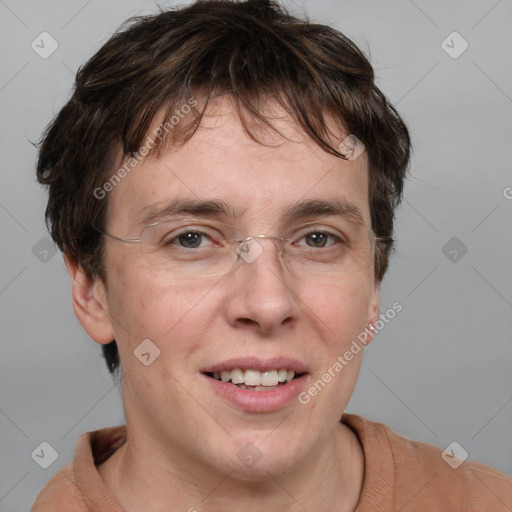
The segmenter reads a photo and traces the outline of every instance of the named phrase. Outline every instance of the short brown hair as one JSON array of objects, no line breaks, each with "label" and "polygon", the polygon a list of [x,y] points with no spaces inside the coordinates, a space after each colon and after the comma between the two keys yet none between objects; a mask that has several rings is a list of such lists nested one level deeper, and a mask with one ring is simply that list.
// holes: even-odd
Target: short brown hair
[{"label": "short brown hair", "polygon": [[[169,121],[177,107],[192,97],[201,97],[205,106],[188,126],[170,131],[173,142],[184,142],[193,135],[211,98],[219,94],[231,94],[247,133],[252,135],[243,119],[248,116],[269,125],[259,107],[266,98],[276,99],[318,145],[328,152],[344,158],[343,154],[329,144],[328,116],[364,143],[369,165],[369,200],[372,228],[376,234],[391,242],[377,245],[374,276],[381,281],[387,268],[392,242],[394,209],[400,201],[410,155],[410,140],[407,128],[397,112],[375,84],[373,67],[353,42],[333,28],[294,17],[273,0],[250,0],[243,2],[224,0],[203,0],[186,7],[128,20],[78,72],[72,96],[46,129],[39,144],[37,179],[50,189],[45,221],[56,244],[79,263],[88,274],[107,282],[103,259],[103,240],[94,226],[104,229],[107,203],[94,193],[112,173],[115,153],[121,149],[124,156],[133,156],[139,149],[158,110],[165,108],[164,123]],[[114,340],[102,348],[110,373],[119,368],[119,354]]]}]

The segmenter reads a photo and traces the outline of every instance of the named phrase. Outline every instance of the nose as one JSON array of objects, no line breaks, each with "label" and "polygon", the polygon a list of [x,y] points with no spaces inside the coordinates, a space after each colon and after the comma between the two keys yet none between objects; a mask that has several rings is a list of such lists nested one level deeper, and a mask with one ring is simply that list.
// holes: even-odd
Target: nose
[{"label": "nose", "polygon": [[278,248],[273,240],[256,238],[241,246],[238,262],[228,278],[229,290],[225,310],[228,323],[237,328],[248,328],[253,329],[264,335],[272,334],[287,325],[293,324],[298,317],[297,283],[285,268]]}]

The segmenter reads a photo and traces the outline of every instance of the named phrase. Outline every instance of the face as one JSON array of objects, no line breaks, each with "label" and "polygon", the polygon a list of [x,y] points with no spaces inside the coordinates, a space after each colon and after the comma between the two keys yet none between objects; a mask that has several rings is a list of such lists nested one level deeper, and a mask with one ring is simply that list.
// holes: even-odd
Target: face
[{"label": "face", "polygon": [[[223,275],[176,272],[172,267],[152,264],[136,244],[126,244],[106,237],[107,284],[103,304],[118,345],[124,377],[122,383],[127,422],[135,440],[159,457],[179,461],[182,466],[212,468],[223,472],[236,471],[240,478],[252,479],[263,475],[287,472],[314,459],[333,440],[339,421],[352,393],[359,372],[361,352],[339,371],[332,371],[333,366],[367,325],[378,318],[379,298],[372,265],[356,272],[319,272],[317,262],[313,272],[287,264],[288,250],[311,244],[314,250],[330,250],[337,240],[317,234],[324,229],[336,233],[348,214],[296,207],[309,202],[349,205],[369,226],[368,181],[365,155],[349,162],[328,154],[311,142],[282,111],[275,125],[286,138],[269,131],[259,134],[265,145],[259,144],[245,134],[229,100],[223,98],[212,105],[201,127],[186,144],[143,159],[110,193],[107,232],[121,238],[138,238],[148,207],[160,207],[181,201],[222,205],[214,211],[175,212],[155,220],[193,218],[192,227],[210,235],[199,239],[194,232],[173,242],[190,250],[210,250],[224,237],[242,239],[249,235],[285,236],[292,241],[284,257],[279,254],[279,245],[270,239],[258,238],[258,256],[250,262],[242,259]],[[244,370],[268,370],[268,382],[275,378],[273,370],[293,370],[301,376],[268,391],[245,389],[214,379],[213,373],[240,369],[246,378],[262,378],[262,374]],[[151,340],[144,351],[151,364],[145,365],[134,354],[143,340]],[[303,397],[319,378],[325,382],[320,391]],[[331,379],[321,378],[331,367]],[[313,225],[316,235],[302,228]],[[153,361],[155,346],[161,352]],[[223,373],[235,379],[240,373]],[[109,338],[96,335],[97,342]]]}]

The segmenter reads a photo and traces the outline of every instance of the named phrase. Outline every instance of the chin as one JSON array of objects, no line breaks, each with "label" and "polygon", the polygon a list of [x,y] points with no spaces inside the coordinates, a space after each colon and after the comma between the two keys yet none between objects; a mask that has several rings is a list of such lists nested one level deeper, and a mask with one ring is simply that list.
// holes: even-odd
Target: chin
[{"label": "chin", "polygon": [[257,482],[268,481],[271,477],[288,474],[295,469],[303,451],[302,444],[298,441],[293,440],[283,431],[283,436],[277,436],[269,442],[268,433],[259,433],[251,437],[247,436],[235,441],[231,440],[230,445],[226,447],[226,451],[217,460],[224,460],[221,471],[229,473],[231,477],[240,481],[251,482]]},{"label": "chin", "polygon": [[231,465],[232,471],[230,477],[240,482],[253,483],[261,483],[266,482],[270,479],[285,475],[293,471],[294,465],[286,454],[282,453],[280,457],[274,455],[271,459],[263,457],[252,464],[248,464],[242,463],[238,460],[233,460]]}]

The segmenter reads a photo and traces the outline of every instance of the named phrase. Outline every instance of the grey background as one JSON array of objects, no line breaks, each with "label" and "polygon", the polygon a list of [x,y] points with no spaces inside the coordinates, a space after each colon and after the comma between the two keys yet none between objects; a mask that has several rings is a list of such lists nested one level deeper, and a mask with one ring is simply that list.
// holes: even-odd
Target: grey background
[{"label": "grey background", "polygon": [[[285,3],[295,12],[305,11],[314,19],[337,27],[370,53],[382,89],[397,106],[411,129],[416,152],[397,221],[398,249],[382,287],[382,313],[398,300],[404,308],[378,335],[367,351],[360,378],[348,410],[383,422],[403,435],[444,448],[455,439],[474,458],[512,476],[512,326],[511,217],[512,175],[510,163],[512,102],[511,38],[512,5],[510,1],[362,1],[304,0]],[[39,490],[53,474],[72,459],[77,436],[89,430],[124,423],[120,392],[109,376],[97,345],[83,332],[72,311],[69,282],[60,253],[46,253],[47,262],[40,261],[48,235],[42,218],[47,196],[35,181],[34,166],[36,153],[31,144],[69,96],[75,71],[128,16],[156,11],[155,3],[136,1],[28,1],[0,0],[1,58],[0,98],[1,120],[0,220],[2,229],[2,263],[0,277],[0,305],[2,324],[0,391],[0,510],[4,512],[27,511]],[[43,59],[31,49],[31,43],[42,31],[50,32],[60,46],[49,58]],[[58,450],[58,459],[47,469],[39,468],[30,454],[44,440]],[[455,30],[469,43],[469,48],[455,60],[440,45]],[[441,250],[452,237],[458,237],[457,262],[451,261]],[[461,243],[468,248],[462,258]],[[457,50],[460,44],[447,40]]]}]

